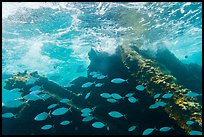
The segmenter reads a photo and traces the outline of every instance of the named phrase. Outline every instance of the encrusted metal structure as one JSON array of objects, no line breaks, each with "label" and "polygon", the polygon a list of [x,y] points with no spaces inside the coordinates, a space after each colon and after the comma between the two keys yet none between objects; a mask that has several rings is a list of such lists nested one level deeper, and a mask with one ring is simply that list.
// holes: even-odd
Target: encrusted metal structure
[{"label": "encrusted metal structure", "polygon": [[139,83],[145,86],[147,86],[147,88],[146,92],[152,97],[160,91],[164,93],[172,93],[173,97],[169,99],[160,98],[155,100],[156,102],[161,101],[167,102],[169,104],[164,107],[165,112],[173,119],[177,121],[179,126],[187,133],[192,130],[192,127],[187,125],[186,121],[190,120],[194,120],[199,123],[199,127],[201,131],[202,121],[202,106],[199,104],[197,99],[186,96],[185,94],[189,92],[190,90],[181,85],[180,85],[176,83],[176,78],[171,75],[170,75],[163,73],[161,69],[156,65],[156,61],[151,60],[145,58],[135,50],[134,50],[127,46],[124,45],[119,47],[119,51],[121,56],[121,59],[131,75],[133,79]]}]

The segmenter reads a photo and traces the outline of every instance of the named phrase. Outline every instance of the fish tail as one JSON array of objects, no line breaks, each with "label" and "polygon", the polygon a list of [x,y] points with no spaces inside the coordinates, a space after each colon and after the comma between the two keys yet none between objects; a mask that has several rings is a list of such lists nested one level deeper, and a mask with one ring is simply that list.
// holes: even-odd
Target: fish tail
[{"label": "fish tail", "polygon": [[51,110],[48,112],[48,116],[51,118]]},{"label": "fish tail", "polygon": [[14,116],[15,120],[17,118],[17,114],[15,114]]},{"label": "fish tail", "polygon": [[156,128],[156,124],[154,127],[155,130],[160,130]]},{"label": "fish tail", "polygon": [[127,119],[127,114],[126,115],[125,113],[124,118]]},{"label": "fish tail", "polygon": [[199,96],[202,96],[202,93],[200,93]]},{"label": "fish tail", "polygon": [[40,98],[40,99],[44,101],[46,100],[38,95],[34,95]]},{"label": "fish tail", "polygon": [[130,83],[128,81],[129,79],[124,80],[128,83]]},{"label": "fish tail", "polygon": [[43,86],[41,86],[43,90],[45,89],[44,86],[44,84],[41,85]]},{"label": "fish tail", "polygon": [[29,99],[25,101],[26,105],[30,106],[31,105],[27,102],[31,101]]},{"label": "fish tail", "polygon": [[93,112],[98,106],[96,106],[92,108]]},{"label": "fish tail", "polygon": [[106,126],[107,130],[108,132],[109,130],[109,126]]},{"label": "fish tail", "polygon": [[72,112],[71,107],[72,109],[72,105],[69,109],[70,112]]}]

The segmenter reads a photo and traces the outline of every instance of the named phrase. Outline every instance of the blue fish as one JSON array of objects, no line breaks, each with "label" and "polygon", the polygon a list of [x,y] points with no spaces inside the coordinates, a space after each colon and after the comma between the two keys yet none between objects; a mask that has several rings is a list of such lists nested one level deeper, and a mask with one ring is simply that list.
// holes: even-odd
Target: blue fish
[{"label": "blue fish", "polygon": [[154,99],[158,98],[158,97],[162,94],[158,93],[154,95]]},{"label": "blue fish", "polygon": [[92,125],[93,127],[98,128],[102,128],[106,125],[101,122],[94,122]]},{"label": "blue fish", "polygon": [[98,77],[97,75],[97,79],[103,79],[107,77],[108,76],[103,75],[99,75]]},{"label": "blue fish", "polygon": [[134,95],[136,93],[128,93],[124,96],[128,98]]},{"label": "blue fish", "polygon": [[67,125],[73,122],[71,121],[65,120],[67,121],[63,121],[59,124],[63,125]]},{"label": "blue fish", "polygon": [[128,83],[128,79],[126,80],[125,80],[121,78],[115,78],[111,80],[111,82],[117,84],[121,83],[126,82]]},{"label": "blue fish", "polygon": [[30,105],[26,102],[25,102],[18,100],[13,100],[11,101],[5,102],[4,105],[5,107],[12,108],[17,108],[23,105],[23,104],[27,104]]},{"label": "blue fish", "polygon": [[191,97],[196,97],[201,95],[203,94],[199,94],[194,92],[188,92],[186,95],[186,96]]},{"label": "blue fish", "polygon": [[44,100],[46,100],[51,97],[51,96],[45,93],[46,94],[40,94],[39,96]]},{"label": "blue fish", "polygon": [[33,87],[29,89],[29,91],[33,91],[41,89],[41,86],[35,85],[37,86],[33,86]]},{"label": "blue fish", "polygon": [[52,128],[53,127],[55,126],[53,125],[47,124],[49,125],[45,125],[40,128],[43,130],[48,130]]},{"label": "blue fish", "polygon": [[86,94],[85,99],[88,99],[90,96],[91,92],[90,92]]},{"label": "blue fish", "polygon": [[172,127],[163,127],[159,129],[161,132],[166,132],[174,128]]},{"label": "blue fish", "polygon": [[112,98],[108,98],[107,101],[111,103],[117,103],[115,102],[120,103],[118,101]]},{"label": "blue fish", "polygon": [[129,102],[134,103],[140,101],[134,97],[130,97],[128,98]]},{"label": "blue fish", "polygon": [[88,82],[86,83],[81,86],[82,88],[86,88],[90,87],[94,84],[96,83],[94,82]]},{"label": "blue fish", "polygon": [[18,92],[22,90],[23,89],[17,88],[13,88],[15,89],[10,90],[10,92]]},{"label": "blue fish", "polygon": [[100,74],[96,74],[91,77],[96,78],[100,76]]},{"label": "blue fish", "polygon": [[110,98],[111,96],[111,94],[107,93],[104,93],[100,94],[101,97],[106,98]]},{"label": "blue fish", "polygon": [[12,117],[16,118],[16,115],[12,114],[14,113],[8,112],[10,113],[6,113],[2,114],[2,117],[5,118],[12,118]]},{"label": "blue fish", "polygon": [[59,104],[50,104],[52,105],[48,106],[48,109],[56,108],[55,107]]},{"label": "blue fish", "polygon": [[162,101],[158,101],[160,102],[156,102],[155,104],[162,107],[168,104]]},{"label": "blue fish", "polygon": [[60,102],[63,103],[67,103],[72,101],[72,100],[65,98],[63,99],[61,99]]},{"label": "blue fish", "polygon": [[94,75],[99,73],[94,71],[92,72],[90,72],[89,75]]},{"label": "blue fish", "polygon": [[102,83],[99,83],[95,84],[95,87],[100,87],[104,84]]},{"label": "blue fish", "polygon": [[148,129],[144,130],[142,135],[148,135],[152,133],[156,128],[146,128]]},{"label": "blue fish", "polygon": [[48,116],[51,117],[50,115],[50,111],[49,113],[43,112],[39,114],[33,119],[37,121],[42,121],[47,119]]},{"label": "blue fish", "polygon": [[43,98],[36,94],[28,94],[22,97],[25,98],[23,99],[34,101],[41,99],[44,100]]},{"label": "blue fish", "polygon": [[190,120],[186,122],[187,125],[191,125],[195,123],[195,121],[190,121]]},{"label": "blue fish", "polygon": [[202,132],[200,131],[191,130],[189,133],[189,135],[202,135]]},{"label": "blue fish", "polygon": [[162,98],[170,98],[174,95],[171,93],[167,93],[163,95]]},{"label": "blue fish", "polygon": [[74,85],[75,84],[69,83],[64,87],[70,87]]},{"label": "blue fish", "polygon": [[[95,122],[91,125],[95,128],[102,128],[106,126],[104,123],[100,122]],[[107,125],[107,130],[109,130],[109,127]]]},{"label": "blue fish", "polygon": [[112,111],[108,113],[111,117],[118,118],[125,117],[123,118],[127,119],[126,116],[127,115],[124,115],[117,111]]},{"label": "blue fish", "polygon": [[157,104],[153,104],[149,106],[149,109],[154,109],[159,107]]},{"label": "blue fish", "polygon": [[82,109],[81,112],[84,113],[89,113],[93,112],[96,107],[92,108],[94,109],[86,108]]},{"label": "blue fish", "polygon": [[145,87],[142,85],[137,85],[136,88],[137,90],[142,91],[147,87]]},{"label": "blue fish", "polygon": [[117,99],[122,99],[123,97],[116,93],[112,93],[111,96],[112,98]]},{"label": "blue fish", "polygon": [[54,116],[58,115],[62,115],[69,111],[71,111],[71,106],[69,109],[64,107],[60,107],[62,108],[58,108],[52,112],[52,115],[56,115]]},{"label": "blue fish", "polygon": [[137,126],[133,126],[129,127],[128,131],[130,132],[135,130]]},{"label": "blue fish", "polygon": [[149,106],[149,109],[155,109],[159,107],[158,105],[154,104],[153,104]]},{"label": "blue fish", "polygon": [[30,94],[37,94],[42,93],[42,90],[35,90],[29,93]]},{"label": "blue fish", "polygon": [[93,116],[89,116],[82,119],[83,122],[87,122],[93,120],[95,118]]}]

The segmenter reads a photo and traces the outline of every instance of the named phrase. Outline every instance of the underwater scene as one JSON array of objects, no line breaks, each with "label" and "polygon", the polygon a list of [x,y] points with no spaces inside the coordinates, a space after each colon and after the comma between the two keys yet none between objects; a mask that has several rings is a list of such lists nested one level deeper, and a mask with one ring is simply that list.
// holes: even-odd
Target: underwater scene
[{"label": "underwater scene", "polygon": [[8,135],[202,135],[202,2],[2,2],[2,135]]}]

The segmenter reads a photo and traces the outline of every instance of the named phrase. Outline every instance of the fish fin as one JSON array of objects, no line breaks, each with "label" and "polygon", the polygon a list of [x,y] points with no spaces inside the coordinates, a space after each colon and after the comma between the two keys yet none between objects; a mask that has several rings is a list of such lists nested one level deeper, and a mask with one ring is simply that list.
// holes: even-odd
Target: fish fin
[{"label": "fish fin", "polygon": [[130,83],[128,81],[129,79],[124,80],[128,83]]},{"label": "fish fin", "polygon": [[127,116],[126,118],[127,114],[126,115],[125,113],[124,118],[127,119]]}]

